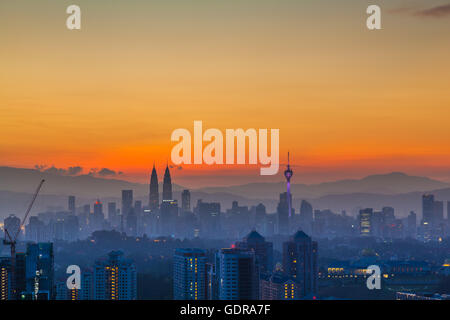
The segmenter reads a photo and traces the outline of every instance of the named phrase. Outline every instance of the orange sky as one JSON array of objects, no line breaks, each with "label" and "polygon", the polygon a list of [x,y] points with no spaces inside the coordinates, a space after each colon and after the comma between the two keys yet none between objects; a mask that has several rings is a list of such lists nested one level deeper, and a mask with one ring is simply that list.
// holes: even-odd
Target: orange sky
[{"label": "orange sky", "polygon": [[[0,53],[0,165],[27,167],[42,164],[64,167],[79,165],[86,169],[103,167],[125,172],[122,177],[142,181],[155,160],[161,169],[171,153],[170,133],[177,128],[192,129],[194,120],[202,120],[205,128],[280,128],[280,162],[285,164],[287,149],[293,154],[297,182],[315,182],[392,171],[400,171],[450,180],[450,127],[450,58],[450,17],[420,16],[421,11],[447,3],[443,1],[391,1],[383,6],[383,30],[372,32],[365,29],[365,10],[369,1],[269,1],[179,1],[115,1],[113,5],[98,1],[79,1],[83,19],[81,31],[70,31],[65,28],[65,9],[72,1],[31,1],[17,1],[0,4],[0,36],[2,43]],[[193,186],[203,184],[224,184],[282,179],[280,177],[260,177],[257,169],[184,166],[174,172],[179,183]]]}]

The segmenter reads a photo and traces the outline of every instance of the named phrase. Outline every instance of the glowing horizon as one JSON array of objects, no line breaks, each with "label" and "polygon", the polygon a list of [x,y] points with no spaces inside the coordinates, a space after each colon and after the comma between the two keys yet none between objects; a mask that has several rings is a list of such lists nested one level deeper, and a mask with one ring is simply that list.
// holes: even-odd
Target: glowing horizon
[{"label": "glowing horizon", "polygon": [[383,31],[371,32],[364,29],[366,1],[345,0],[338,3],[321,0],[313,2],[289,1],[193,1],[190,5],[179,1],[117,1],[113,4],[78,0],[83,12],[83,27],[79,32],[65,30],[65,8],[68,4],[45,0],[38,3],[24,0],[0,4],[0,34],[2,38],[0,90],[0,166],[31,167],[43,164],[60,168],[82,166],[85,173],[94,168],[122,171],[122,179],[146,182],[154,161],[161,169],[170,158],[172,130],[179,128],[192,129],[193,120],[202,120],[206,128],[280,128],[280,173],[272,178],[258,176],[258,166],[228,167],[188,165],[172,172],[176,183],[182,185],[225,185],[249,182],[282,181],[287,150],[291,150],[291,162],[296,174],[292,183],[313,183],[396,171],[450,181],[450,107],[450,43],[446,40],[450,31],[450,20],[446,17],[420,16],[420,11],[439,5],[444,1],[393,1],[383,5]]}]

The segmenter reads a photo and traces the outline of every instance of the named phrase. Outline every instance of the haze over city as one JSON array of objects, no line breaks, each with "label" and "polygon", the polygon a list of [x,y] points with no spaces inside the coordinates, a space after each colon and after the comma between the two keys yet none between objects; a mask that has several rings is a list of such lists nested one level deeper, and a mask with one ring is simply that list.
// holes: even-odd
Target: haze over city
[{"label": "haze over city", "polygon": [[[303,315],[307,301],[322,303],[331,300],[450,300],[450,40],[450,0],[314,0],[135,0],[93,1],[16,0],[0,2],[0,239],[0,300],[60,300],[112,300],[106,309],[114,311],[114,300],[159,300],[142,304],[147,315],[162,311],[168,319],[192,316],[257,315],[255,307],[270,318],[280,318],[280,310]],[[315,306],[314,315],[324,308],[340,314],[336,303],[330,308]],[[357,305],[344,304],[346,313]],[[161,300],[177,300],[165,305]],[[284,300],[302,300],[285,304]]]}]

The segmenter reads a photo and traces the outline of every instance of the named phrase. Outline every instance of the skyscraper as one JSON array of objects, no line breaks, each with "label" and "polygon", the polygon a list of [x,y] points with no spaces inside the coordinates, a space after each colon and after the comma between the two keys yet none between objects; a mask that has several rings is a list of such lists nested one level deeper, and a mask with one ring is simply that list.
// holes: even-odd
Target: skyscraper
[{"label": "skyscraper", "polygon": [[149,208],[152,212],[153,211],[157,210],[159,206],[159,199],[158,182],[157,173],[154,164],[153,167],[150,180],[149,201]]},{"label": "skyscraper", "polygon": [[160,208],[161,215],[160,216],[160,221],[161,231],[163,235],[171,235],[174,233],[175,229],[175,221],[178,215],[178,204],[177,200],[163,200],[163,201]]},{"label": "skyscraper", "polygon": [[68,199],[68,211],[73,214],[77,213],[75,211],[76,209],[75,204],[75,200],[76,200],[75,196],[69,196]]},{"label": "skyscraper", "polygon": [[131,236],[137,236],[137,216],[134,208],[131,208],[131,210],[129,210],[128,214],[126,217],[126,233]]},{"label": "skyscraper", "polygon": [[190,191],[188,190],[183,190],[182,195],[182,212],[190,212],[190,207],[191,209],[190,202],[190,197],[191,199]]},{"label": "skyscraper", "polygon": [[35,242],[42,242],[44,239],[44,232],[45,226],[44,222],[40,220],[37,216],[30,216],[29,219],[28,225],[26,225],[26,229],[25,229],[27,241],[28,240]]},{"label": "skyscraper", "polygon": [[273,243],[265,241],[265,238],[259,234],[256,230],[252,230],[242,241],[236,243],[236,248],[253,251],[255,254],[256,263],[261,273],[272,272],[273,266]]},{"label": "skyscraper", "polygon": [[93,300],[93,272],[90,268],[89,270],[82,270],[81,277],[81,288],[79,296],[80,301],[81,300]]},{"label": "skyscraper", "polygon": [[300,224],[302,228],[305,232],[310,234],[312,233],[313,217],[313,208],[311,204],[305,200],[302,200],[300,208]]},{"label": "skyscraper", "polygon": [[32,243],[27,245],[26,258],[26,289],[27,293],[37,300],[50,300],[54,298],[54,266],[53,243]]},{"label": "skyscraper", "polygon": [[173,282],[174,300],[202,300],[206,299],[206,256],[204,251],[199,249],[187,249],[177,249],[174,256],[174,273]]},{"label": "skyscraper", "polygon": [[109,202],[108,205],[108,219],[110,223],[113,227],[116,227],[118,225],[117,216],[117,212],[116,203],[114,202]]},{"label": "skyscraper", "polygon": [[221,249],[217,254],[216,275],[218,277],[219,291],[219,300],[256,300],[259,296],[259,277],[256,266],[255,259],[255,253],[251,251],[234,248]]},{"label": "skyscraper", "polygon": [[289,158],[289,151],[288,153],[288,161],[287,168],[284,172],[284,175],[286,179],[287,183],[287,198],[289,199],[288,202],[288,217],[291,218],[292,201],[291,196],[290,185],[290,181],[292,177],[293,173],[293,172],[290,167]]},{"label": "skyscraper", "polygon": [[134,263],[130,260],[124,259],[122,251],[113,251],[109,253],[109,260],[98,260],[94,267],[94,280],[93,287],[94,289],[93,296],[95,300],[135,300],[137,297],[137,275]]},{"label": "skyscraper", "polygon": [[11,300],[13,297],[13,292],[11,284],[11,258],[7,257],[1,257],[0,260],[0,300]]},{"label": "skyscraper", "polygon": [[434,214],[434,195],[430,194],[424,194],[422,197],[422,211],[423,221],[422,219],[423,224],[430,225],[434,223],[434,218],[433,220]]},{"label": "skyscraper", "polygon": [[360,210],[358,218],[360,235],[363,236],[371,236],[373,231],[372,221],[373,209],[371,208],[368,208]]},{"label": "skyscraper", "polygon": [[122,218],[126,218],[132,208],[133,204],[133,190],[122,190],[122,213],[121,211]]},{"label": "skyscraper", "polygon": [[442,223],[442,222],[444,219],[444,205],[443,201],[434,201],[433,212],[434,219],[436,224]]},{"label": "skyscraper", "polygon": [[412,238],[416,238],[417,220],[416,213],[412,211],[411,211],[407,219],[407,235]]},{"label": "skyscraper", "polygon": [[291,206],[291,197],[289,197],[287,192],[285,192],[280,194],[280,199],[277,207],[278,221],[278,233],[281,234],[288,234],[289,230],[289,209]]},{"label": "skyscraper", "polygon": [[167,164],[165,171],[163,183],[163,201],[166,200],[173,200],[172,193],[172,186],[170,173],[168,165]]},{"label": "skyscraper", "polygon": [[90,216],[89,223],[91,231],[101,230],[103,225],[104,220],[103,207],[102,202],[98,199],[94,204],[94,211],[92,215]]},{"label": "skyscraper", "polygon": [[317,257],[318,251],[317,242],[314,241],[302,231],[298,231],[288,242],[283,243],[283,267],[288,276],[292,276],[299,285],[302,297],[308,297],[317,294],[317,284],[318,270]]}]

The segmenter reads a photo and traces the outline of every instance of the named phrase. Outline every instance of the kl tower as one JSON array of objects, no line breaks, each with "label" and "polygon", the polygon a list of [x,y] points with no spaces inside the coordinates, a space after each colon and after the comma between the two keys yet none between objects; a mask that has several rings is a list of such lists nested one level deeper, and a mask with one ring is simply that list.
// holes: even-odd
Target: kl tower
[{"label": "kl tower", "polygon": [[288,159],[287,168],[284,172],[284,175],[287,181],[287,194],[288,208],[289,212],[288,213],[288,217],[291,218],[291,199],[290,184],[290,180],[293,174],[293,172],[290,167],[289,156],[289,151],[288,153]]}]

